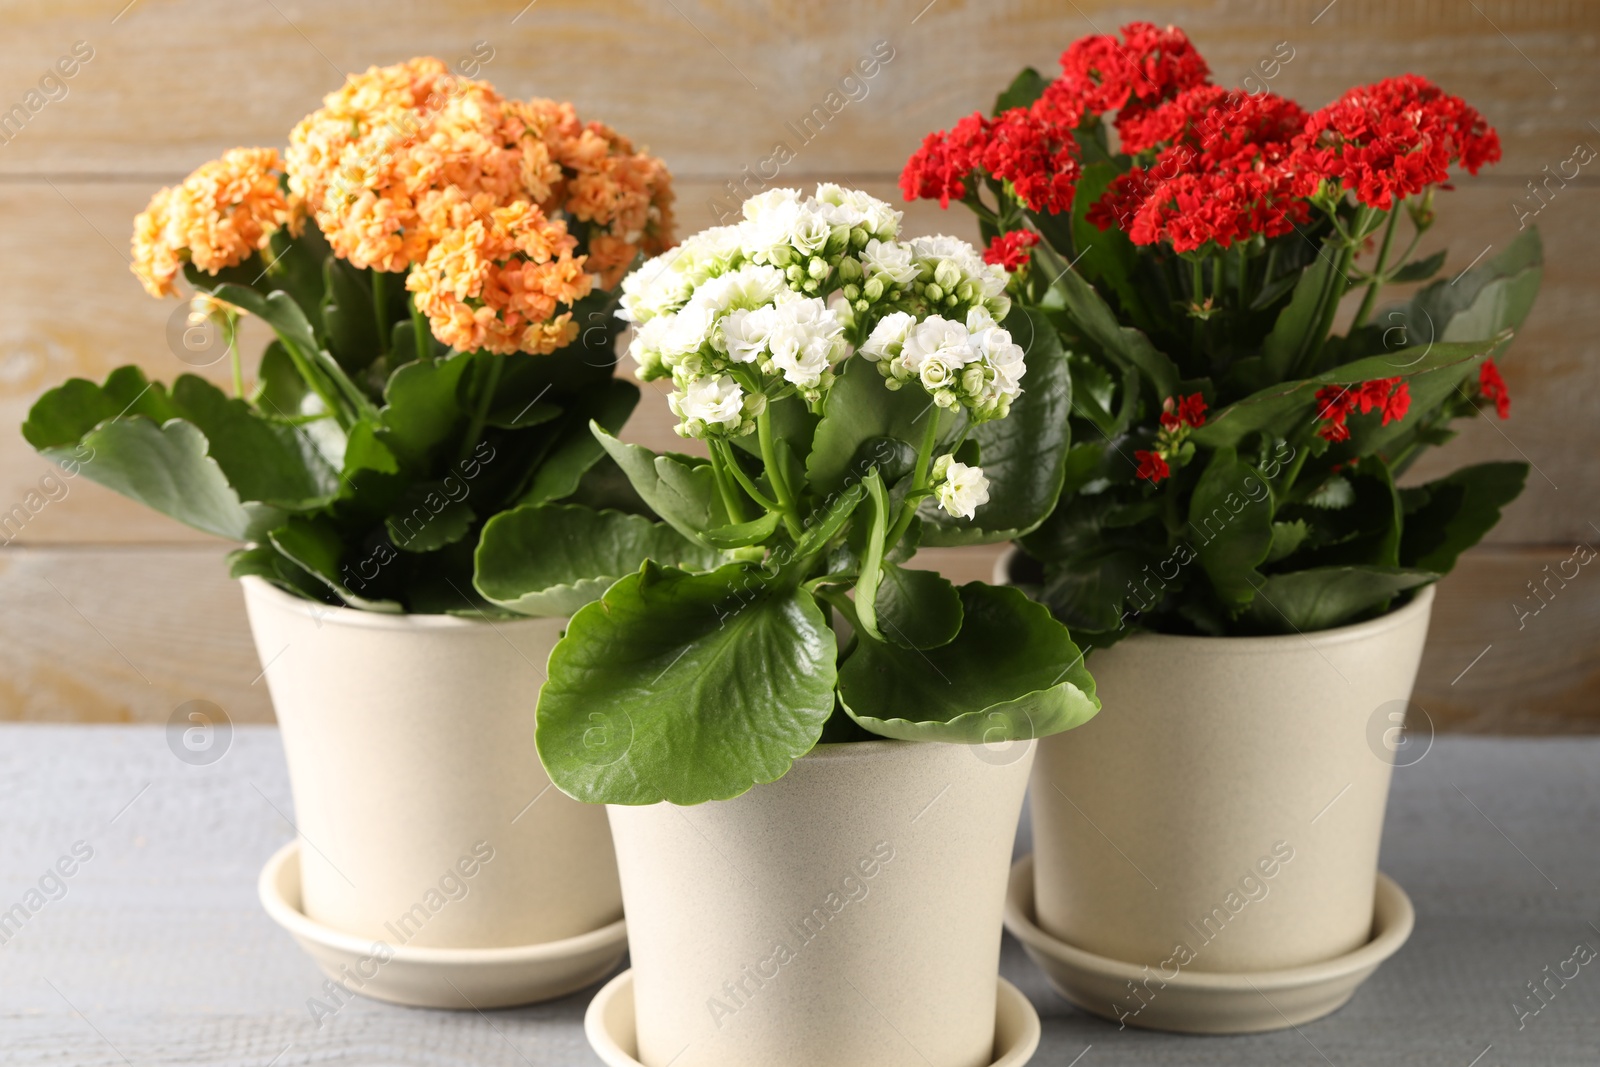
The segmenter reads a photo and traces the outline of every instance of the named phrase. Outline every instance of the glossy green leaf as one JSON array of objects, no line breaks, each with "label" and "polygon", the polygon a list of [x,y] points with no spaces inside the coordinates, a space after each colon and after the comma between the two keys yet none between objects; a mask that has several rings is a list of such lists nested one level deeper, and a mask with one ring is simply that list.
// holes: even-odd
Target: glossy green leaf
[{"label": "glossy green leaf", "polygon": [[284,556],[321,582],[341,600],[353,607],[363,610],[387,613],[401,613],[406,609],[397,601],[365,598],[348,589],[342,568],[344,543],[329,520],[296,515],[283,525],[271,531],[268,536],[271,544]]},{"label": "glossy green leaf", "polygon": [[594,437],[628,477],[635,489],[656,514],[684,536],[701,543],[703,531],[728,525],[728,515],[716,490],[713,473],[708,461],[670,453],[659,455],[641,446],[620,442],[596,421],[590,427]]},{"label": "glossy green leaf", "polygon": [[1264,479],[1251,465],[1239,459],[1231,446],[1218,449],[1204,470],[1190,500],[1187,534],[1198,560],[1223,604],[1236,611],[1248,605],[1262,579],[1257,568],[1266,560],[1274,540],[1272,498]]},{"label": "glossy green leaf", "polygon": [[1367,566],[1332,566],[1293,571],[1266,578],[1246,611],[1246,618],[1261,629],[1276,633],[1304,633],[1352,623],[1386,605],[1394,596],[1436,580],[1440,575],[1428,570]]},{"label": "glossy green leaf", "polygon": [[615,581],[638,570],[647,558],[661,565],[701,570],[717,566],[719,554],[689,541],[668,526],[635,515],[563,505],[517,507],[492,517],[485,525],[475,555],[475,587],[488,601],[523,615],[568,616],[597,598]]},{"label": "glossy green leaf", "polygon": [[611,586],[601,599],[578,610],[552,654],[537,710],[537,743],[542,762],[555,785],[573,798],[592,803],[647,804],[664,800],[684,805],[735,797],[756,784],[774,781],[813,747],[834,707],[836,637],[812,597],[799,589],[771,586],[751,564],[732,564],[698,575],[649,563]]},{"label": "glossy green leaf", "polygon": [[877,621],[884,638],[902,648],[927,650],[946,645],[955,638],[961,627],[963,615],[962,602],[957,588],[937,572],[904,568],[891,563],[884,563],[876,597]]},{"label": "glossy green leaf", "polygon": [[385,405],[380,414],[382,427],[377,436],[406,468],[423,470],[431,452],[445,442],[459,438],[465,431],[467,416],[457,398],[461,380],[472,365],[473,357],[471,353],[458,353],[446,359],[434,362],[414,361],[401,366],[390,378],[385,388]]},{"label": "glossy green leaf", "polygon": [[1089,283],[1074,269],[1065,269],[1064,263],[1057,268],[1062,270],[1054,285],[1054,291],[1060,298],[1067,314],[1086,337],[1097,345],[1112,359],[1122,365],[1135,367],[1151,383],[1158,397],[1176,396],[1179,391],[1180,377],[1177,367],[1169,357],[1159,351],[1142,331],[1121,324],[1113,311]]},{"label": "glossy green leaf", "polygon": [[998,115],[1013,108],[1028,107],[1038,99],[1050,82],[1033,67],[1025,67],[1013,80],[1007,88],[997,97],[994,107],[994,114]]},{"label": "glossy green leaf", "polygon": [[1304,362],[1307,355],[1319,348],[1323,341],[1324,319],[1328,299],[1337,299],[1344,294],[1344,280],[1338,277],[1337,250],[1332,244],[1325,244],[1306,270],[1300,273],[1289,302],[1279,313],[1272,330],[1263,343],[1261,374],[1267,381],[1282,381]]},{"label": "glossy green leaf", "polygon": [[1442,249],[1433,254],[1406,264],[1392,275],[1391,282],[1399,284],[1421,282],[1433,277],[1442,267],[1446,258],[1447,250]]},{"label": "glossy green leaf", "polygon": [[563,499],[575,492],[584,476],[607,453],[590,429],[591,419],[613,436],[620,431],[639,400],[639,389],[633,383],[613,378],[568,400],[561,436],[539,465],[518,503],[536,505]]},{"label": "glossy green leaf", "polygon": [[372,299],[371,272],[354,267],[345,260],[330,256],[325,262],[324,295],[321,309],[325,333],[330,351],[339,364],[349,372],[360,371],[379,356],[380,344]]},{"label": "glossy green leaf", "polygon": [[1492,462],[1467,467],[1422,486],[1400,490],[1405,512],[1399,559],[1403,565],[1443,574],[1450,573],[1461,553],[1475,545],[1499,521],[1503,508],[1518,497],[1524,487],[1529,465],[1518,462]]},{"label": "glossy green leaf", "polygon": [[776,530],[781,517],[778,512],[764,512],[761,517],[744,523],[732,524],[703,532],[699,540],[716,549],[728,550],[760,544],[770,538]]},{"label": "glossy green leaf", "polygon": [[960,416],[945,413],[933,404],[928,394],[915,383],[891,391],[876,366],[864,359],[848,359],[828,395],[806,466],[807,482],[820,494],[836,492],[870,468],[888,462],[892,448],[877,439],[889,438],[915,448],[923,438],[927,419],[941,419],[940,436],[945,436]]},{"label": "glossy green leaf", "polygon": [[398,503],[397,510],[385,519],[385,528],[390,542],[398,549],[412,553],[432,552],[460,541],[468,535],[475,520],[475,514],[467,498],[470,493],[470,484],[453,477],[446,480],[431,480],[411,483]]},{"label": "glossy green leaf", "polygon": [[993,587],[975,581],[958,590],[964,611],[959,634],[933,654],[869,641],[860,642],[838,672],[840,701],[856,723],[880,736],[919,741],[991,743],[1047,736],[1083,724],[1100,709],[1093,682],[1083,665],[1083,656],[1066,631],[1045,609],[1012,587]]}]

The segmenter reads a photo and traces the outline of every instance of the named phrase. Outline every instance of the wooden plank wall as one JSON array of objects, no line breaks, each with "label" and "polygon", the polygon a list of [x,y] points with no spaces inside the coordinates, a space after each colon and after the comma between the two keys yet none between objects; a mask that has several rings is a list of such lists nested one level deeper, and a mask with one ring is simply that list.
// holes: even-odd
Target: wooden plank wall
[{"label": "wooden plank wall", "polygon": [[[781,142],[793,153],[778,182],[850,181],[896,201],[895,175],[922,135],[988,103],[1023,63],[1048,71],[1069,40],[1137,17],[1186,26],[1222,82],[1237,84],[1284,41],[1294,53],[1269,84],[1313,108],[1353,84],[1414,70],[1467,97],[1502,131],[1505,161],[1442,199],[1443,220],[1423,250],[1448,246],[1452,270],[1513,238],[1529,182],[1600,139],[1600,5],[1580,0],[1221,0],[1123,5],[1099,0],[829,0],[767,5],[729,0],[453,0],[449,4],[344,0],[9,0],[0,37],[0,113],[18,103],[31,110],[25,126],[0,133],[0,512],[19,502],[37,510],[0,556],[0,719],[162,722],[185,699],[212,699],[239,721],[271,720],[237,589],[222,575],[221,546],[82,480],[57,482],[15,431],[33,399],[68,375],[97,377],[130,360],[165,378],[189,369],[167,345],[167,323],[179,306],[148,300],[125,267],[130,220],[152,191],[235,144],[282,144],[288,129],[348,72],[430,51],[449,61],[493,49],[482,73],[507,94],[566,97],[663,154],[677,174],[683,232],[708,224],[745,194],[728,188],[759,172]],[[1526,458],[1535,466],[1527,493],[1442,588],[1417,700],[1442,728],[1528,732],[1600,731],[1600,572],[1549,583],[1547,576],[1583,542],[1600,544],[1600,425],[1593,400],[1600,384],[1599,183],[1588,172],[1548,195],[1538,216],[1550,264],[1540,304],[1504,371],[1515,401],[1510,423],[1478,422],[1419,475],[1489,458]],[[917,204],[907,213],[910,231],[975,234],[966,215]],[[629,435],[659,446],[671,441],[665,405],[645,402]],[[987,574],[993,550],[940,553],[933,562],[963,577]],[[875,50],[890,57],[870,81],[840,86],[854,63]],[[40,81],[74,49],[81,59],[71,79]],[[838,109],[818,132],[796,133],[817,105]]]}]

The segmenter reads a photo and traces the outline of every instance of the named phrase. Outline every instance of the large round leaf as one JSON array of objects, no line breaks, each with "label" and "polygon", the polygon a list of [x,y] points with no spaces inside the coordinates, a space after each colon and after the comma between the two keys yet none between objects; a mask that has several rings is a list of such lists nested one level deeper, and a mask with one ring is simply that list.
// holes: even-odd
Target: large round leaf
[{"label": "large round leaf", "polygon": [[556,786],[573,798],[592,803],[647,804],[665,800],[684,805],[737,796],[758,783],[774,781],[814,746],[834,706],[837,642],[814,598],[799,589],[771,587],[754,565],[732,564],[703,575],[647,563],[576,613],[549,660],[549,677],[539,695],[536,738],[542,762]]},{"label": "large round leaf", "polygon": [[475,554],[475,584],[480,594],[495,604],[525,615],[566,616],[599,597],[616,579],[635,572],[646,559],[669,565],[703,569],[715,566],[719,554],[687,540],[669,526],[619,511],[596,511],[580,506],[520,506],[492,517],[485,526]]},{"label": "large round leaf", "polygon": [[863,640],[839,671],[839,694],[846,711],[863,727],[878,735],[906,740],[987,743],[1046,736],[1083,724],[1100,709],[1093,681],[1084,667],[1082,655],[1065,628],[1043,607],[1012,587],[993,587],[976,581],[960,588],[963,611],[961,630],[953,641],[929,653]]},{"label": "large round leaf", "polygon": [[881,437],[905,443],[914,450],[924,436],[927,419],[941,419],[952,426],[941,426],[940,434],[945,436],[954,425],[956,417],[935,406],[926,391],[914,384],[892,391],[875,365],[862,358],[848,359],[827,397],[823,418],[818,422],[806,467],[807,481],[820,495],[835,492],[866,473],[864,468],[890,461],[896,453],[891,443],[873,440]]}]

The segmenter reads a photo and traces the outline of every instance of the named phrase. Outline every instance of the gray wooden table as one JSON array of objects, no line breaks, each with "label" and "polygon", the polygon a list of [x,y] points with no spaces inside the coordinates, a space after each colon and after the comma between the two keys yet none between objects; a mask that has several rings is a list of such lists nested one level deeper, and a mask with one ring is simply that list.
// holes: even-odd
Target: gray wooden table
[{"label": "gray wooden table", "polygon": [[[258,907],[254,882],[264,860],[291,835],[292,810],[278,735],[272,727],[236,727],[221,759],[203,767],[181,761],[158,727],[0,726],[0,914],[22,903],[25,922],[0,925],[0,1064],[104,1065],[217,1064],[284,1067],[324,1063],[435,1065],[596,1065],[580,1026],[589,992],[537,1007],[480,1014],[404,1009],[358,999],[318,1026],[306,1006],[323,981],[315,966]],[[1336,1015],[1296,1030],[1242,1038],[1188,1038],[1125,1030],[1081,1014],[1055,996],[1013,942],[1006,945],[1002,970],[1033,999],[1045,1021],[1040,1067],[1139,1065],[1415,1065],[1445,1067],[1600,1064],[1600,958],[1537,1002],[1527,987],[1564,968],[1580,942],[1600,951],[1600,739],[1535,740],[1440,738],[1420,763],[1397,770],[1382,864],[1412,895],[1419,915],[1412,941]]]}]

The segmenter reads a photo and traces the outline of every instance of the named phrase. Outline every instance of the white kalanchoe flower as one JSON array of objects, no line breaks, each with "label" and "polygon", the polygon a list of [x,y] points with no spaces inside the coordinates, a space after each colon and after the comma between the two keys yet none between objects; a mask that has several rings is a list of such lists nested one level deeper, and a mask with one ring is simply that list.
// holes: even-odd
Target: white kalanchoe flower
[{"label": "white kalanchoe flower", "polygon": [[989,483],[981,468],[956,461],[950,453],[937,458],[932,468],[935,499],[941,508],[954,517],[971,521],[977,509],[989,501]]},{"label": "white kalanchoe flower", "polygon": [[907,312],[897,311],[884,316],[877,324],[859,350],[862,357],[874,363],[899,357],[907,337],[916,324],[916,317]]},{"label": "white kalanchoe flower", "polygon": [[704,437],[715,431],[727,432],[738,428],[743,420],[745,396],[741,388],[731,377],[716,375],[697,379],[688,383],[682,390],[669,396],[669,407],[682,421],[677,431],[681,436]]},{"label": "white kalanchoe flower", "polygon": [[897,242],[886,242],[875,238],[870,240],[860,254],[861,263],[869,279],[879,279],[884,285],[907,286],[917,279],[919,269],[914,262],[911,247]]},{"label": "white kalanchoe flower", "polygon": [[800,387],[803,394],[815,390],[823,381],[824,374],[832,369],[833,364],[849,353],[843,338],[844,326],[837,312],[819,298],[792,298],[778,302],[774,309],[775,319],[767,341],[771,356],[771,365],[790,383]]}]

